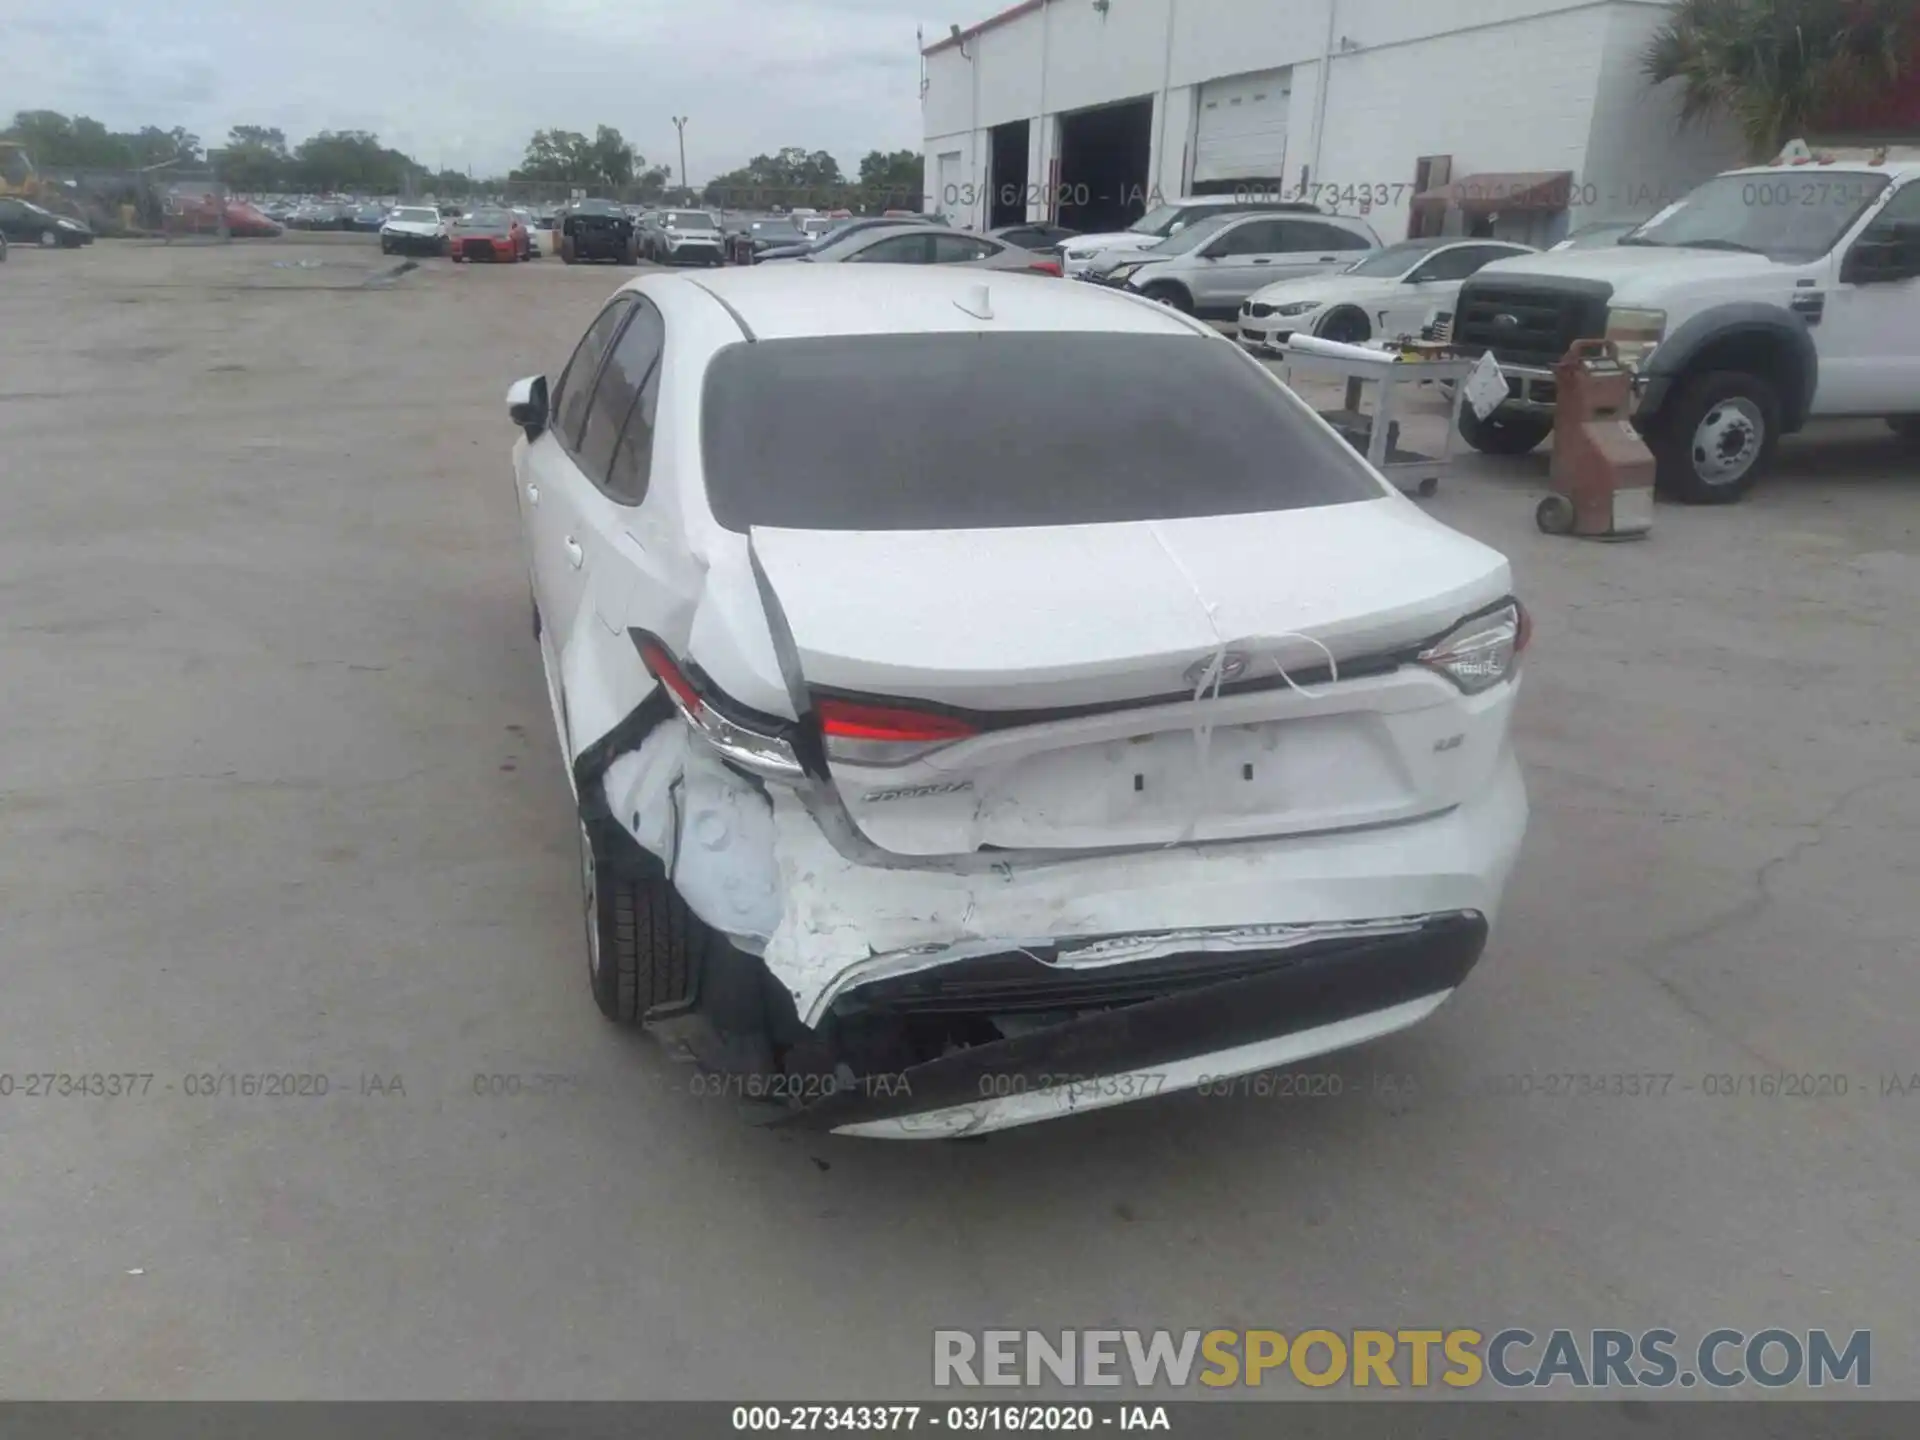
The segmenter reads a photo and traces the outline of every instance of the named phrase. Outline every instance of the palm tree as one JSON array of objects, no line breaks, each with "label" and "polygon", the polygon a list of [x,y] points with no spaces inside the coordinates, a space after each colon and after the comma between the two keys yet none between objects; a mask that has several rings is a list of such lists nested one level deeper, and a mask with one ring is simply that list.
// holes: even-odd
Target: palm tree
[{"label": "palm tree", "polygon": [[1897,80],[1914,42],[1914,0],[1678,0],[1671,19],[1658,30],[1642,56],[1642,68],[1652,83],[1681,82],[1683,125],[1724,114],[1740,127],[1754,160],[1770,159],[1786,141],[1818,129],[1821,118],[1841,103],[1881,92]]}]

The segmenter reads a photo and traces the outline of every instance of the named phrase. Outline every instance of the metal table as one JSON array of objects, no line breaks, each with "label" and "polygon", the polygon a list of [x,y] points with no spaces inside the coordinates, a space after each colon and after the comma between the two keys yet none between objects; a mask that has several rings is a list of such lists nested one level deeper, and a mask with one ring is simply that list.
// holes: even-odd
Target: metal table
[{"label": "metal table", "polygon": [[[1436,492],[1439,478],[1451,465],[1466,381],[1474,362],[1465,358],[1402,360],[1385,351],[1377,361],[1283,349],[1276,352],[1281,379],[1291,387],[1295,376],[1340,379],[1346,382],[1343,408],[1317,412],[1337,429],[1403,493],[1430,496]],[[1446,428],[1436,456],[1399,447],[1397,414],[1401,390],[1429,381],[1450,382],[1451,390]],[[1370,383],[1378,388],[1371,414],[1362,408],[1364,389]]]}]

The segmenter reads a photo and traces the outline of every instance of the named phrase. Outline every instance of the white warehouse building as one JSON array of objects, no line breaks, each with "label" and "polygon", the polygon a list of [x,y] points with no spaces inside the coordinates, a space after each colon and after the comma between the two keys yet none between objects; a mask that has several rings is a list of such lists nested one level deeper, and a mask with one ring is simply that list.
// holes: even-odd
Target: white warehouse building
[{"label": "white warehouse building", "polygon": [[1730,127],[1681,128],[1675,86],[1648,87],[1640,56],[1669,9],[1661,0],[1026,0],[925,48],[922,92],[928,209],[975,228],[1045,219],[1083,231],[1118,227],[1160,200],[1196,193],[1282,194],[1367,218],[1387,243],[1417,234],[1472,233],[1546,244],[1584,221],[1644,215],[1742,156]]}]

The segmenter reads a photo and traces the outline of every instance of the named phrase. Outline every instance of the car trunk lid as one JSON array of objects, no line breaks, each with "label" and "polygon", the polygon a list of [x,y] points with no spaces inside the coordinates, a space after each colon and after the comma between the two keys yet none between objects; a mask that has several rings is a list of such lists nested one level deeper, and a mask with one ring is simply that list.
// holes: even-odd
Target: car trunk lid
[{"label": "car trunk lid", "polygon": [[1399,656],[1508,592],[1507,563],[1496,553],[1432,521],[1401,500],[1383,499],[1254,515],[1023,529],[865,532],[752,528],[752,548],[792,637],[793,659],[814,700],[896,705],[952,717],[973,732],[903,761],[831,760],[833,779],[855,820],[878,845],[911,854],[1143,845],[1304,832],[1405,819],[1459,802],[1484,756],[1463,741],[1436,752],[1435,744],[1466,732],[1472,706],[1435,674],[1399,669]]}]

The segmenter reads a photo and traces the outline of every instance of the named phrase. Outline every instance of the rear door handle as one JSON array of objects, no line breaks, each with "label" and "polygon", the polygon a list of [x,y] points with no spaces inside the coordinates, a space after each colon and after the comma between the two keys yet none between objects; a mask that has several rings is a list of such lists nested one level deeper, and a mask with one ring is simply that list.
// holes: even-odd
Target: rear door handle
[{"label": "rear door handle", "polygon": [[566,551],[572,568],[578,569],[583,566],[585,556],[583,548],[573,537],[567,537],[565,541]]},{"label": "rear door handle", "polygon": [[1337,258],[1336,256],[1328,255],[1320,256],[1320,263],[1329,263],[1334,262]]},{"label": "rear door handle", "polygon": [[540,492],[538,486],[532,483],[528,483],[525,488],[529,503],[536,506],[539,504]]},{"label": "rear door handle", "polygon": [[1255,265],[1268,265],[1272,263],[1271,258],[1254,258],[1251,263]]}]

